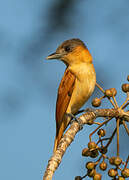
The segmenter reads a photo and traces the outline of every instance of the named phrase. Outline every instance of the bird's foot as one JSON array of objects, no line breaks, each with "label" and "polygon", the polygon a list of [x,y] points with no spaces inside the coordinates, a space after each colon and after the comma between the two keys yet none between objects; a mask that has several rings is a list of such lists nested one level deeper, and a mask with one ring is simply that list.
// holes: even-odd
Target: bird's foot
[{"label": "bird's foot", "polygon": [[80,110],[73,115],[77,115],[84,112],[86,110],[83,109],[81,110]]},{"label": "bird's foot", "polygon": [[83,126],[78,117],[77,119],[76,116],[71,113],[67,113],[68,116],[71,117],[70,123],[71,125],[74,121],[78,123],[79,125],[80,130],[84,129],[83,128]]}]

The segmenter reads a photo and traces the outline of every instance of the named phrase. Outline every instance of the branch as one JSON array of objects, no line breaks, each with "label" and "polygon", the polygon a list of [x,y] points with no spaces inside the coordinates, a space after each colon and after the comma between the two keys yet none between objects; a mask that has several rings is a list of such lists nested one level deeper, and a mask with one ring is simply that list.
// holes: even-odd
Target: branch
[{"label": "branch", "polygon": [[[44,175],[43,180],[51,180],[55,171],[58,167],[62,160],[62,158],[65,152],[68,147],[72,142],[74,139],[75,135],[79,132],[80,128],[80,126],[75,120],[71,125],[69,129],[66,132],[62,138],[57,149],[57,150],[52,156],[48,162],[48,164]],[[82,115],[78,118],[79,122],[83,125],[86,124],[90,124],[92,120],[94,124],[95,119],[99,117],[120,118],[120,120],[124,120],[129,122],[129,112],[126,112],[126,115],[125,112],[123,110],[115,109],[96,109],[91,112],[88,112]]]}]

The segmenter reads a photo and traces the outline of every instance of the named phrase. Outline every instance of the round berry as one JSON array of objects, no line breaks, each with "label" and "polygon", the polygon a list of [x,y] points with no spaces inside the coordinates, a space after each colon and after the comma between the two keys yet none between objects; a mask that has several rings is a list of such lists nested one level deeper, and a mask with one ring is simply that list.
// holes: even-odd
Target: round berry
[{"label": "round berry", "polygon": [[96,173],[93,178],[93,180],[101,180],[101,176],[102,178],[101,174],[97,173]]},{"label": "round berry", "polygon": [[103,129],[99,129],[99,131],[97,133],[99,136],[104,137],[106,133],[107,132]]},{"label": "round berry", "polygon": [[88,147],[91,151],[91,149],[95,149],[97,145],[96,144],[95,142],[90,142],[88,143]]},{"label": "round berry", "polygon": [[87,157],[91,155],[91,151],[90,153],[89,148],[84,148],[82,151],[82,156],[86,156]]},{"label": "round berry", "polygon": [[77,176],[76,175],[75,180],[82,180],[82,177],[81,176]]},{"label": "round berry", "polygon": [[114,165],[118,166],[122,163],[122,159],[120,157],[116,157],[114,160]]},{"label": "round berry", "polygon": [[99,107],[101,104],[101,99],[96,97],[97,98],[94,98],[92,102],[92,106],[97,107]]},{"label": "round berry", "polygon": [[115,165],[114,164],[115,157],[111,157],[110,159],[109,157],[109,162],[111,165]]},{"label": "round berry", "polygon": [[113,168],[109,169],[108,174],[110,177],[114,177],[118,175],[118,173],[116,169],[111,169]]},{"label": "round berry", "polygon": [[106,89],[108,90],[105,90],[105,95],[108,97],[112,97],[112,91],[110,89]]},{"label": "round berry", "polygon": [[129,76],[128,74],[127,79],[129,82]]},{"label": "round berry", "polygon": [[107,168],[107,163],[103,161],[102,164],[101,162],[99,166],[102,171],[105,171]]},{"label": "round berry", "polygon": [[129,92],[129,84],[123,84],[122,87],[122,91],[126,93]]},{"label": "round berry", "polygon": [[91,170],[95,168],[95,163],[93,162],[90,162],[86,163],[86,168],[89,170]]},{"label": "round berry", "polygon": [[128,178],[129,176],[129,169],[128,168],[124,168],[121,172],[121,174],[124,178]]}]

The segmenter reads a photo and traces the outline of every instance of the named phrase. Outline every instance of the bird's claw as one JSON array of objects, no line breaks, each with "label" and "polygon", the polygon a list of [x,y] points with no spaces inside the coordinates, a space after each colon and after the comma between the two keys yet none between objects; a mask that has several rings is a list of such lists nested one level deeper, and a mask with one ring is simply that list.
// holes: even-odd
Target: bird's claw
[{"label": "bird's claw", "polygon": [[77,115],[84,112],[86,110],[83,109],[81,110],[80,110],[73,115]]},{"label": "bird's claw", "polygon": [[82,124],[78,118],[75,117],[77,116],[75,116],[71,113],[67,113],[68,116],[71,117],[70,123],[71,125],[74,121],[78,123],[79,125],[80,130],[84,129],[83,128],[83,125]]}]

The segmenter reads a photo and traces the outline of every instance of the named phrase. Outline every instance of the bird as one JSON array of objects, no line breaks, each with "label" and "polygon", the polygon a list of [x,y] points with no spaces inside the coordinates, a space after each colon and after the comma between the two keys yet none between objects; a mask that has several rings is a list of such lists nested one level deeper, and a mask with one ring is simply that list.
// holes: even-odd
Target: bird
[{"label": "bird", "polygon": [[49,60],[55,59],[60,60],[66,65],[66,68],[58,89],[57,99],[56,104],[56,133],[53,152],[56,152],[57,149],[60,141],[66,129],[70,123],[70,122],[72,118],[67,114],[73,114],[73,115],[79,111],[79,110],[91,96],[94,90],[96,82],[96,74],[95,69],[93,63],[93,59],[87,47],[84,43],[84,42],[77,38],[73,38],[73,39],[66,40],[60,45],[58,47],[55,52],[49,55],[46,59]]}]

